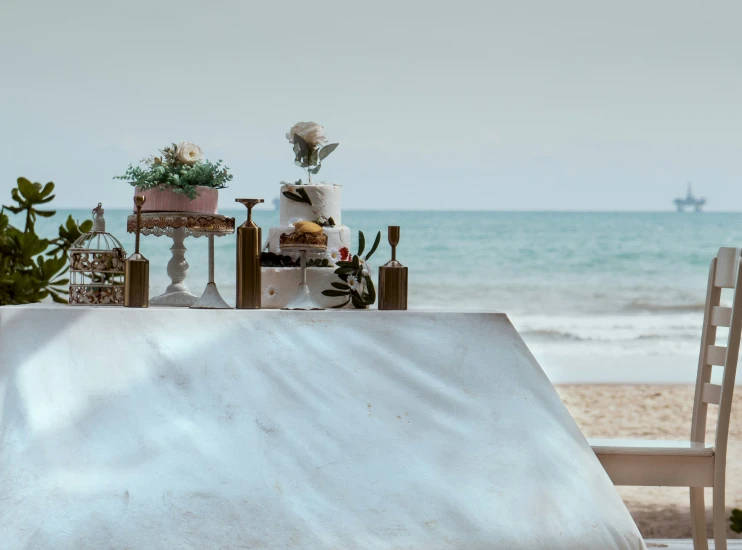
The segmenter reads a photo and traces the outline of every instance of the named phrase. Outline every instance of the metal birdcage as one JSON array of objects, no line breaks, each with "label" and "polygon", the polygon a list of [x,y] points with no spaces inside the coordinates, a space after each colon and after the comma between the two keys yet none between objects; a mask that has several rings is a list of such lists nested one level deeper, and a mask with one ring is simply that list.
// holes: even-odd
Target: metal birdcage
[{"label": "metal birdcage", "polygon": [[70,266],[69,305],[99,305],[116,306],[123,305],[124,297],[124,272],[126,253],[120,242],[112,235],[105,230],[104,210],[101,203],[93,210],[93,230],[79,237],[69,250]]}]

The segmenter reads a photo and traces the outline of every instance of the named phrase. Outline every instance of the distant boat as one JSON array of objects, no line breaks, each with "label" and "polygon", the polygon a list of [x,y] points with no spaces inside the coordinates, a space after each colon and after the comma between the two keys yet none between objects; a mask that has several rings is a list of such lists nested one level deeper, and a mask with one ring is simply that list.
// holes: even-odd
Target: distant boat
[{"label": "distant boat", "polygon": [[279,207],[280,203],[279,198],[274,198],[272,202],[273,204],[274,210],[279,210]]},{"label": "distant boat", "polygon": [[685,212],[687,207],[692,209],[695,212],[701,212],[706,202],[706,198],[697,197],[693,196],[691,185],[689,182],[686,198],[675,198],[674,203],[678,212]]}]

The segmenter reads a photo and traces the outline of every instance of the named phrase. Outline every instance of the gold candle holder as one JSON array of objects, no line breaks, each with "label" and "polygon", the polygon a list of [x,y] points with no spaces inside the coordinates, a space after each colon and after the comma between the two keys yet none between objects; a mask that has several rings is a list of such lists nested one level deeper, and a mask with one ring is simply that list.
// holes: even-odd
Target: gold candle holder
[{"label": "gold candle holder", "polygon": [[149,261],[139,252],[140,240],[141,218],[141,209],[147,198],[138,194],[134,199],[137,210],[137,214],[135,244],[135,252],[125,261],[124,302],[124,307],[141,308],[147,308],[149,303]]},{"label": "gold candle holder", "polygon": [[237,229],[236,309],[261,309],[262,290],[261,285],[261,270],[260,257],[262,238],[261,228],[254,223],[251,216],[253,206],[264,202],[264,199],[235,199],[235,201],[246,206],[248,210],[248,217],[246,222]]},{"label": "gold candle holder", "polygon": [[400,239],[400,226],[388,226],[388,240],[392,248],[392,259],[383,266],[379,268],[379,310],[407,310],[408,283],[408,268],[402,265],[396,258],[396,248]]}]

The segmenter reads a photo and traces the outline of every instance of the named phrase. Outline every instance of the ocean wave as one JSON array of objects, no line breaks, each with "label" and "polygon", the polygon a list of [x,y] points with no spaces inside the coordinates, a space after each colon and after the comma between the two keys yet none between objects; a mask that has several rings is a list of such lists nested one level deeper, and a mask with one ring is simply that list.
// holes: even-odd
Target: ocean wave
[{"label": "ocean wave", "polygon": [[573,333],[550,329],[533,329],[521,331],[521,335],[525,338],[540,339],[552,341],[565,341],[578,342],[592,340],[589,338],[585,338]]},{"label": "ocean wave", "polygon": [[655,312],[659,313],[664,312],[676,312],[680,313],[685,312],[694,312],[703,311],[705,307],[704,302],[694,303],[677,303],[673,304],[653,303],[642,300],[634,300],[624,307],[625,311],[640,311]]}]

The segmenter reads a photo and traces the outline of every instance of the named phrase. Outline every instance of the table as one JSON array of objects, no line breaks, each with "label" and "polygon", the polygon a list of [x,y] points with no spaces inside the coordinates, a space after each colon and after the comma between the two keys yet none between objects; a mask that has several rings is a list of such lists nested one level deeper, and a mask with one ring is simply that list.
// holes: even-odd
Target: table
[{"label": "table", "polygon": [[522,549],[614,549],[645,548],[625,506],[545,375],[505,315],[496,312],[208,310],[169,308],[135,309],[35,305],[0,308],[0,385],[1,405],[0,538],[11,548],[165,548]]},{"label": "table", "polygon": [[[167,265],[167,272],[172,282],[163,294],[150,299],[149,304],[155,306],[197,307],[220,309],[229,307],[220,296],[214,282],[213,238],[231,234],[235,229],[235,218],[213,214],[166,212],[143,212],[141,216],[141,235],[169,236],[173,241],[172,256]],[[191,293],[185,281],[189,270],[189,265],[185,258],[186,247],[183,242],[187,236],[199,237],[209,236],[209,281],[201,298]],[[132,233],[136,231],[136,213],[127,217],[127,232]]]}]

